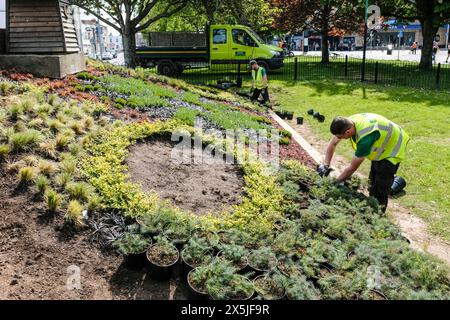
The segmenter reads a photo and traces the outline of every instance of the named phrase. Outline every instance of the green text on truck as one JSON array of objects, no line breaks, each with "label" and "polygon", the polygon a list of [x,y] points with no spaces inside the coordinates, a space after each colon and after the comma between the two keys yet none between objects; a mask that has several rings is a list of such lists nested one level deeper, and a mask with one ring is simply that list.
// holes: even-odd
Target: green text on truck
[{"label": "green text on truck", "polygon": [[149,34],[149,46],[136,47],[137,64],[143,67],[157,67],[158,73],[168,76],[175,76],[181,73],[186,69],[210,67],[217,64],[246,64],[251,60],[255,60],[268,71],[278,69],[283,66],[283,50],[279,47],[267,44],[249,27],[241,25],[212,25],[206,27],[206,32],[202,33],[184,32],[153,32]]}]

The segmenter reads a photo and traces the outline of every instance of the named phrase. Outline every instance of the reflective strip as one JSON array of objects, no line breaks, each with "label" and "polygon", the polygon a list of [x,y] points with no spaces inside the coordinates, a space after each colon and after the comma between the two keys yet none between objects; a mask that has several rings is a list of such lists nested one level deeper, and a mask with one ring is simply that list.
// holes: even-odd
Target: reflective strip
[{"label": "reflective strip", "polygon": [[395,157],[398,153],[403,142],[403,135],[401,127],[400,129],[400,135],[398,140],[396,144],[396,145],[391,153],[390,157]]},{"label": "reflective strip", "polygon": [[363,129],[358,132],[357,133],[357,141],[359,138],[360,137],[366,133],[372,131],[375,127],[375,125],[374,125],[370,127],[368,127]]},{"label": "reflective strip", "polygon": [[392,136],[393,131],[394,127],[392,123],[392,122],[389,123],[388,132],[386,137],[384,140],[382,145],[378,151],[378,153],[375,159],[373,160],[378,161],[381,157],[389,141]]}]

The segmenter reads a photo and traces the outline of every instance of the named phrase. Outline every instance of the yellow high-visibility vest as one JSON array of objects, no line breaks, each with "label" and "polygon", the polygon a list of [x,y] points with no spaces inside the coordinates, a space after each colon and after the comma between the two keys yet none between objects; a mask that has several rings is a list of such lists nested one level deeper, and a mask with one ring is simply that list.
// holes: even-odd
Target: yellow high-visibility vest
[{"label": "yellow high-visibility vest", "polygon": [[355,124],[356,134],[350,140],[352,147],[356,152],[357,143],[366,136],[376,131],[380,132],[380,137],[374,144],[370,153],[366,158],[372,161],[388,160],[395,165],[404,160],[406,153],[406,148],[409,141],[409,135],[398,125],[384,117],[376,114],[368,113],[351,115],[349,118]]},{"label": "yellow high-visibility vest", "polygon": [[252,71],[252,77],[255,83],[255,87],[260,90],[267,87],[267,86],[265,83],[264,85],[262,73],[263,67],[259,67],[257,71],[253,70]]}]

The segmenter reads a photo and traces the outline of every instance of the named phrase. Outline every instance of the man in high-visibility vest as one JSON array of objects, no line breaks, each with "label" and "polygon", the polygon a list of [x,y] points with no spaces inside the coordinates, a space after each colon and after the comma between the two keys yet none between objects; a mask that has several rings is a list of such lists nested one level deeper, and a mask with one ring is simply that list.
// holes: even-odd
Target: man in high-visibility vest
[{"label": "man in high-visibility vest", "polygon": [[251,60],[250,63],[250,67],[252,71],[252,92],[251,101],[257,101],[260,95],[262,95],[263,99],[261,103],[263,104],[269,101],[268,85],[267,72],[263,67],[259,66],[255,60]]},{"label": "man in high-visibility vest", "polygon": [[385,212],[388,204],[388,196],[400,163],[405,158],[407,145],[409,140],[409,136],[400,126],[380,115],[367,113],[353,115],[349,117],[338,117],[333,120],[330,127],[330,131],[334,136],[328,146],[324,163],[317,168],[320,175],[327,175],[330,171],[330,164],[336,148],[342,139],[350,139],[351,145],[356,152],[350,164],[337,178],[338,183],[342,182],[349,178],[359,167],[366,158],[372,161],[369,179],[370,184],[369,191],[370,195],[377,199],[383,212]]}]

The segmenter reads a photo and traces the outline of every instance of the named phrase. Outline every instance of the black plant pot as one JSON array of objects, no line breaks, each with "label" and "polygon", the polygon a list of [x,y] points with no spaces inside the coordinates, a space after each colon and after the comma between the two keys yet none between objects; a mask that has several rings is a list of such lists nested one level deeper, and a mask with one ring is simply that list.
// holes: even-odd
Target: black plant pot
[{"label": "black plant pot", "polygon": [[275,114],[281,118],[283,118],[284,112],[280,111],[276,110],[278,111],[275,111]]},{"label": "black plant pot", "polygon": [[[147,260],[147,267],[148,273],[154,280],[161,281],[165,281],[171,278],[172,275],[180,256],[178,249],[174,246],[177,252],[177,257],[175,261],[168,265],[164,266],[162,266],[150,260],[148,254],[148,249],[146,254]],[[152,247],[151,245],[149,249]]]},{"label": "black plant pot", "polygon": [[313,115],[314,114],[314,110],[312,109],[310,109],[306,112],[310,115]]},{"label": "black plant pot", "polygon": [[191,284],[190,279],[190,274],[196,270],[194,269],[192,269],[188,274],[186,277],[189,289],[188,294],[188,299],[191,300],[207,300],[209,299],[209,295],[205,292],[202,292],[197,289]]},{"label": "black plant pot", "polygon": [[145,267],[146,263],[146,250],[140,253],[130,254],[129,253],[126,257],[125,255],[124,258],[125,267],[130,270],[134,270],[138,271],[143,269]]},{"label": "black plant pot", "polygon": [[325,116],[321,115],[320,114],[317,118],[317,120],[321,123],[323,123],[325,120]]},{"label": "black plant pot", "polygon": [[302,125],[303,123],[304,118],[302,117],[298,117],[296,119],[297,121],[297,125]]},{"label": "black plant pot", "polygon": [[318,112],[316,112],[313,114],[313,118],[318,119],[320,115],[320,113]]},{"label": "black plant pot", "polygon": [[395,176],[393,183],[391,187],[391,195],[395,195],[401,192],[406,186],[406,180],[403,178],[399,176]]},{"label": "black plant pot", "polygon": [[[248,264],[250,268],[253,273],[254,278],[260,276],[269,272],[271,268],[270,267],[267,269],[260,269],[256,267],[251,265],[250,258]],[[278,262],[277,260],[275,261],[273,266],[277,266]]]},{"label": "black plant pot", "polygon": [[292,120],[294,115],[294,112],[286,112],[286,119],[288,120]]}]

